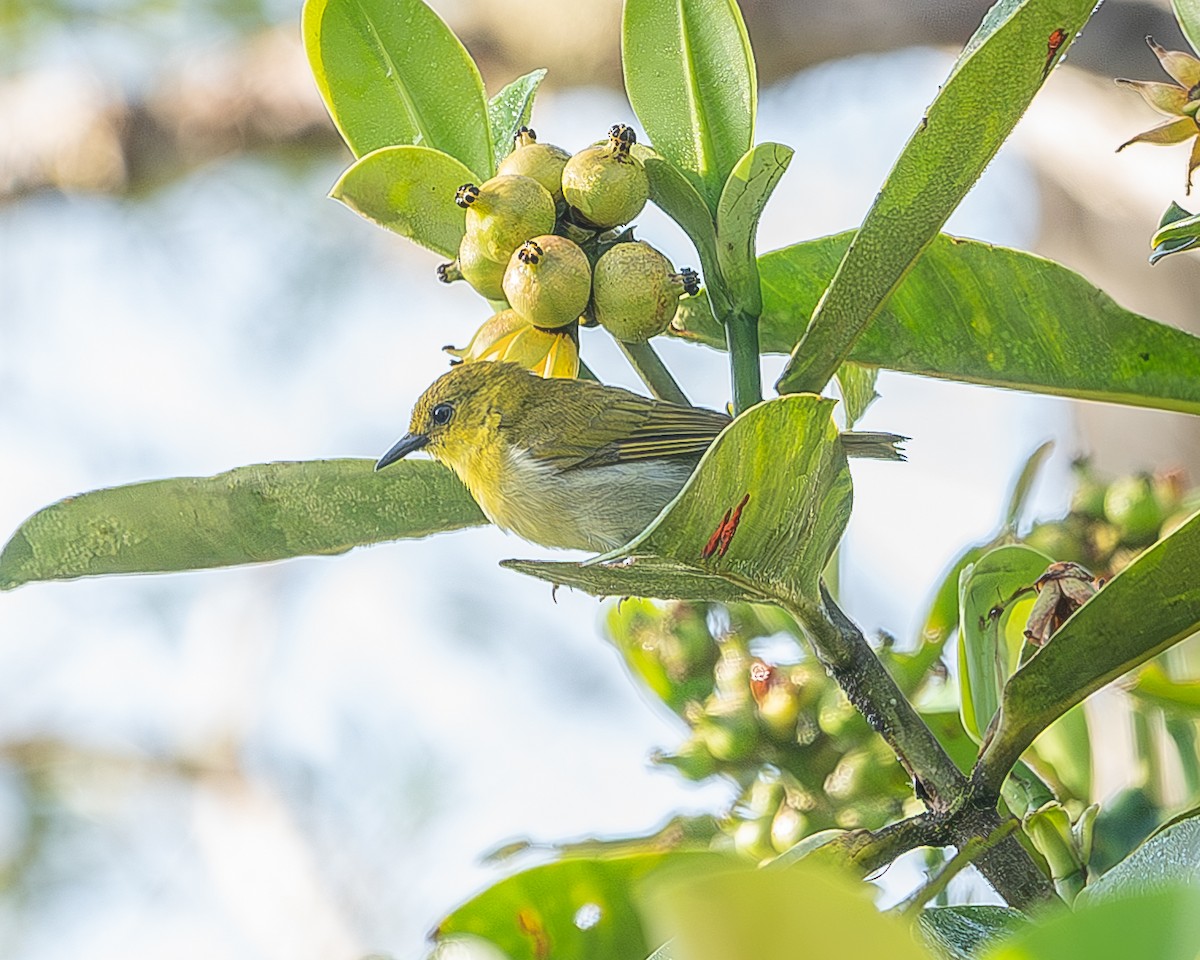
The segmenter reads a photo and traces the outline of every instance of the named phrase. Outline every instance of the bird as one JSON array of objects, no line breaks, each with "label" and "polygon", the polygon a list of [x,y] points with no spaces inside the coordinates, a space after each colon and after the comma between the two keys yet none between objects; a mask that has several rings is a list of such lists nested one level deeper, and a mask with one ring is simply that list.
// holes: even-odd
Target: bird
[{"label": "bird", "polygon": [[[455,472],[492,524],[541,546],[605,552],[621,547],[646,528],[683,487],[702,455],[732,420],[726,413],[649,398],[624,389],[583,379],[543,378],[515,364],[502,361],[483,361],[457,365],[434,381],[415,403],[408,432],[374,464],[377,472],[420,449]],[[890,460],[906,459],[897,445],[906,439],[893,433],[841,433],[847,455]]]}]

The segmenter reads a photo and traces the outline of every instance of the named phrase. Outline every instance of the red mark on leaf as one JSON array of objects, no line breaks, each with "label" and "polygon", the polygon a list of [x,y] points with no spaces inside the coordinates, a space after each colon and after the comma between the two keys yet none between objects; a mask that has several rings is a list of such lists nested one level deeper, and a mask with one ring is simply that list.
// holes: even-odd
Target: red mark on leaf
[{"label": "red mark on leaf", "polygon": [[747,492],[735,508],[727,509],[712,535],[701,552],[701,559],[706,560],[715,555],[722,558],[728,550],[734,535],[739,525],[742,512],[751,496]]},{"label": "red mark on leaf", "polygon": [[537,960],[546,960],[550,954],[550,940],[540,916],[535,910],[524,908],[517,913],[517,922],[519,929],[533,941],[533,952]]},{"label": "red mark on leaf", "polygon": [[1049,36],[1047,42],[1047,54],[1042,76],[1044,81],[1053,65],[1056,56],[1067,39],[1067,34],[1064,28],[1057,28]]}]

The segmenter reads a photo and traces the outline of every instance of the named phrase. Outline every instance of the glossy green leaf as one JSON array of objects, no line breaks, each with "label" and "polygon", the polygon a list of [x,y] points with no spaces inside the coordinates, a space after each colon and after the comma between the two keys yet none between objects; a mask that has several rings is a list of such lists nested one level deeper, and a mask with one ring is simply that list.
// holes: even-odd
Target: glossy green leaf
[{"label": "glossy green leaf", "polygon": [[925,908],[918,917],[918,929],[927,945],[946,960],[975,960],[983,950],[1009,936],[1018,929],[1027,925],[1024,915],[1012,908],[993,905],[960,905]]},{"label": "glossy green leaf", "polygon": [[659,943],[649,942],[633,901],[640,884],[655,873],[668,868],[694,870],[702,865],[725,861],[713,853],[665,853],[612,858],[571,858],[533,868],[504,879],[454,910],[438,924],[432,936],[438,940],[460,934],[472,934],[491,942],[512,960],[643,960]]},{"label": "glossy green leaf", "polygon": [[434,11],[421,0],[306,0],[303,15],[303,35],[310,66],[323,100],[342,137],[357,158],[383,147],[412,144],[438,149],[458,159],[482,181],[495,169],[484,88],[476,65],[455,35]]},{"label": "glossy green leaf", "polygon": [[364,217],[448,258],[456,257],[459,243],[465,231],[465,211],[454,203],[457,188],[474,179],[472,172],[448,154],[421,146],[396,146],[382,148],[364,156],[345,171],[333,188],[330,195]]},{"label": "glossy green leaf", "polygon": [[[715,304],[722,313],[728,312],[729,298],[720,274],[714,216],[697,190],[670,162],[643,145],[635,145],[633,151],[644,163],[650,186],[650,199],[669,216],[676,221],[690,238],[701,260],[701,274]],[[720,343],[724,345],[724,330],[717,325],[720,335]]]},{"label": "glossy green leaf", "polygon": [[752,146],[757,98],[757,80],[749,39],[736,0],[625,0],[622,30],[622,54],[625,85],[629,100],[656,150],[684,174],[715,214],[718,200],[729,173]]},{"label": "glossy green leaf", "polygon": [[[849,360],[902,372],[1069,397],[1106,401],[1200,414],[1200,338],[1125,310],[1079,275],[1043,257],[943,235],[930,245],[855,345]],[[764,304],[758,331],[764,352],[787,352],[800,336],[852,234],[847,233],[786,247],[759,257]],[[701,297],[683,299],[670,333],[723,348],[724,332]]]},{"label": "glossy green leaf", "polygon": [[1122,899],[1079,905],[1075,911],[1063,910],[1023,929],[1010,940],[985,953],[984,960],[1131,960],[1195,960],[1197,945],[1200,941],[1200,887],[1177,887]]},{"label": "glossy green leaf", "polygon": [[842,397],[846,429],[852,428],[879,395],[875,389],[878,377],[878,368],[848,363],[844,363],[839,368],[837,375],[838,386]]},{"label": "glossy green leaf", "polygon": [[982,740],[984,732],[999,708],[1004,685],[1017,666],[1023,641],[1023,632],[1033,595],[1017,596],[1029,589],[1053,561],[1041,553],[1023,545],[1004,545],[988,551],[976,562],[964,568],[959,580],[959,680],[964,728],[978,741]]},{"label": "glossy green leaf", "polygon": [[918,943],[902,919],[878,911],[872,901],[872,885],[855,882],[829,867],[804,861],[782,870],[756,870],[747,866],[682,874],[667,873],[646,885],[645,910],[649,926],[659,940],[671,939],[675,954],[688,960],[797,960],[842,960],[846,958],[887,958],[891,960],[932,960],[933,955]]},{"label": "glossy green leaf", "polygon": [[340,460],[268,463],[243,467],[210,477],[165,479],[99,490],[67,498],[41,510],[23,523],[0,553],[0,589],[10,589],[26,582],[100,575],[175,571],[271,561],[299,556],[342,553],[358,545],[403,538],[416,538],[487,522],[465,488],[449,470],[433,462],[407,461],[377,475],[370,460]]},{"label": "glossy green leaf", "polygon": [[1151,238],[1152,251],[1149,257],[1150,264],[1154,264],[1168,255],[1194,248],[1200,241],[1200,214],[1192,215],[1173,201],[1160,219],[1159,229]]},{"label": "glossy green leaf", "polygon": [[1031,102],[1055,61],[1061,57],[1094,9],[1095,0],[997,0],[967,44],[889,174],[776,386],[782,392],[821,390],[911,267],[976,181]]},{"label": "glossy green leaf", "polygon": [[995,787],[1040,731],[1096,690],[1200,629],[1200,513],[1143,553],[1073,614],[1045,645],[1012,676],[1004,690],[998,729],[981,756],[981,777]]},{"label": "glossy green leaf", "polygon": [[1092,742],[1086,715],[1081,705],[1077,705],[1053,723],[1036,738],[1030,749],[1037,761],[1038,769],[1045,771],[1055,783],[1058,794],[1064,801],[1071,798],[1087,802],[1092,796]]},{"label": "glossy green leaf", "polygon": [[493,155],[497,166],[512,151],[517,130],[528,125],[537,91],[548,72],[543,68],[523,75],[507,85],[488,102],[488,113],[493,146]]},{"label": "glossy green leaf", "polygon": [[1097,880],[1089,884],[1079,898],[1079,903],[1091,903],[1145,893],[1178,884],[1200,885],[1200,812],[1192,810],[1175,819],[1155,832],[1136,849]]},{"label": "glossy green leaf", "polygon": [[1172,7],[1181,30],[1194,51],[1200,51],[1200,0],[1172,0]]},{"label": "glossy green leaf", "polygon": [[[579,564],[509,561],[508,566],[532,575],[600,595],[723,600],[775,600],[798,605],[819,604],[819,578],[849,518],[852,490],[845,454],[830,415],[834,403],[810,394],[765,401],[737,418],[710,447],[685,487],[646,531],[629,544],[596,561]],[[723,556],[706,550],[740,504],[739,522]]]},{"label": "glossy green leaf", "polygon": [[768,200],[790,163],[795,150],[779,143],[762,143],[754,147],[741,158],[730,173],[721,193],[716,212],[716,224],[718,260],[722,277],[742,313],[756,317],[761,309],[761,293],[757,267],[756,250],[757,227]]}]

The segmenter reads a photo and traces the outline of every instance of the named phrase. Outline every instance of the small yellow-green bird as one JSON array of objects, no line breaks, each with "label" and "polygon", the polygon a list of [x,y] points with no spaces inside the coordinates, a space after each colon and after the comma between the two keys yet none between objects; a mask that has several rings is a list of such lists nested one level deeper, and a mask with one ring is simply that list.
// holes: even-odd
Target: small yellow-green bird
[{"label": "small yellow-green bird", "polygon": [[[377,471],[420,449],[456,472],[491,522],[532,542],[551,547],[606,551],[624,545],[645,528],[680,490],[707,448],[731,420],[724,413],[660,401],[591,381],[540,377],[510,362],[461,363],[435,381],[416,402],[408,433],[377,461]],[[904,460],[896,444],[905,439],[892,433],[842,433],[847,455],[890,460]]]}]

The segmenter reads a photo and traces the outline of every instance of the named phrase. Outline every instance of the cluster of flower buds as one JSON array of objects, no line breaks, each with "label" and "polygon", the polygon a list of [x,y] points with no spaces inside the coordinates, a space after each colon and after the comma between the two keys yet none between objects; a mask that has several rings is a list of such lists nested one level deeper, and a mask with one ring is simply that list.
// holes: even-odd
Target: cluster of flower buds
[{"label": "cluster of flower buds", "polygon": [[[736,849],[757,861],[775,856],[816,831],[831,828],[877,827],[903,813],[912,789],[894,756],[814,659],[803,652],[798,628],[783,611],[758,606],[629,600],[610,612],[607,629],[632,672],[688,724],[688,736],[673,752],[656,754],[655,760],[696,781],[718,776],[731,778],[742,787],[741,797],[725,817],[723,828]],[[781,643],[794,651],[782,662],[773,663],[755,652],[761,643],[776,649]]]},{"label": "cluster of flower buds", "polygon": [[480,185],[465,184],[458,189],[454,202],[466,210],[465,230],[456,260],[437,268],[442,281],[466,280],[481,296],[509,305],[481,327],[467,348],[451,351],[461,361],[504,359],[519,363],[544,375],[574,376],[578,368],[577,326],[600,324],[622,342],[642,342],[664,332],[674,315],[681,296],[699,292],[699,276],[688,268],[678,272],[665,256],[624,228],[641,212],[649,196],[649,181],[643,161],[635,153],[636,135],[630,126],[613,125],[606,140],[571,155],[559,147],[538,141],[533,131],[523,126],[516,135],[514,149],[499,165],[496,176]]},{"label": "cluster of flower buds", "polygon": [[1077,482],[1069,513],[1063,518],[1036,524],[1023,539],[1026,544],[1042,551],[1055,560],[1079,564],[1104,579],[1108,579],[1125,567],[1144,549],[1176,528],[1200,506],[1200,491],[1188,490],[1181,471],[1130,475],[1106,482],[1097,477],[1085,461],[1077,461],[1074,466]]}]

